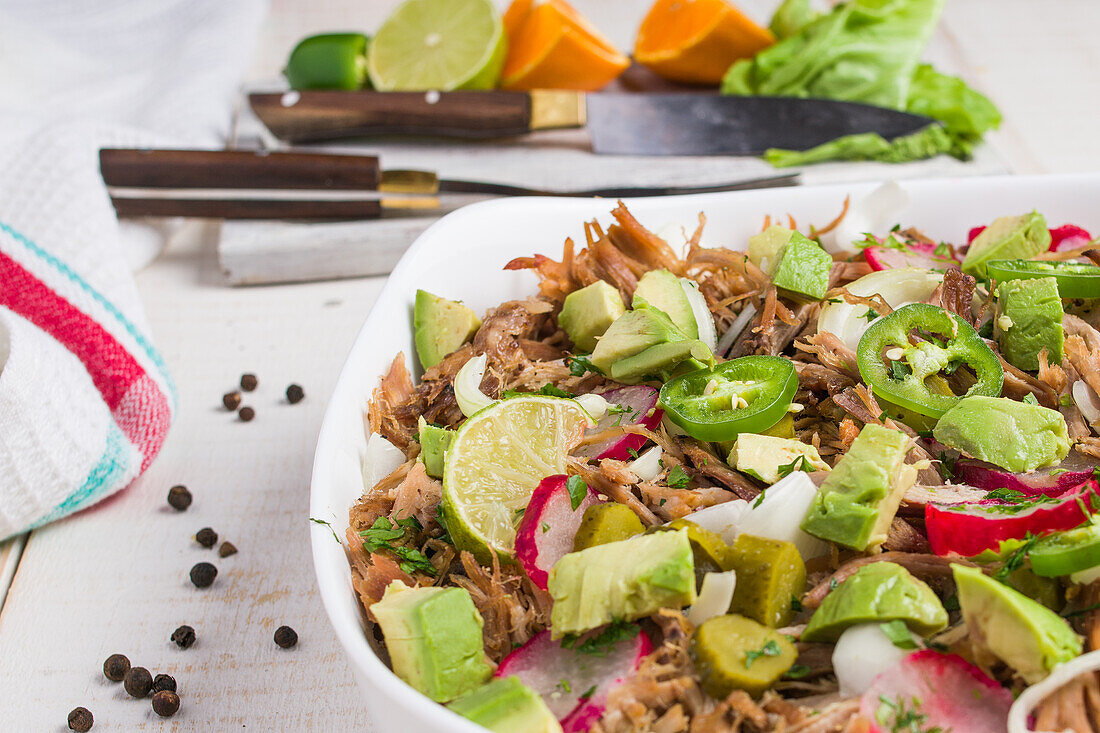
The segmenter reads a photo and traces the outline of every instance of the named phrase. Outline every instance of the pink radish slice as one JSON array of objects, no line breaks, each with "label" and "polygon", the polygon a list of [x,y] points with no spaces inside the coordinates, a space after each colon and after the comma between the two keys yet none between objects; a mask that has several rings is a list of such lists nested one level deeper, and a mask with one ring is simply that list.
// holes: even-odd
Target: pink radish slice
[{"label": "pink radish slice", "polygon": [[981,225],[972,228],[969,230],[967,240],[968,245],[983,231],[987,228],[985,225]]},{"label": "pink radish slice", "polygon": [[[617,426],[640,425],[651,430],[655,429],[661,422],[663,411],[656,408],[659,394],[657,390],[647,386],[640,385],[612,389],[600,395],[613,406],[589,432],[597,432]],[[631,451],[639,451],[648,440],[642,435],[625,434],[602,442],[582,447],[576,451],[577,455],[592,458],[602,459],[609,458],[624,461],[632,459]]]},{"label": "pink radish slice", "polygon": [[543,479],[533,492],[517,531],[515,543],[515,555],[533,581],[543,590],[547,589],[549,571],[560,558],[573,551],[574,539],[586,508],[600,501],[598,494],[589,487],[587,494],[574,511],[566,485],[567,475],[555,475]]},{"label": "pink radish slice", "polygon": [[998,511],[994,508],[1005,504],[992,500],[977,504],[955,505],[927,504],[925,508],[926,532],[932,552],[942,556],[953,552],[966,556],[976,555],[987,549],[997,549],[1004,540],[1024,538],[1028,533],[1042,535],[1050,532],[1071,529],[1081,524],[1088,516],[1082,509],[1082,504],[1088,507],[1098,488],[1095,479],[1057,495],[1057,501],[1039,504],[1014,512]]},{"label": "pink radish slice", "polygon": [[860,699],[860,715],[871,721],[871,733],[884,733],[903,729],[897,727],[910,710],[920,717],[919,730],[935,729],[957,733],[987,733],[1006,730],[1009,711],[1013,702],[1012,694],[980,670],[957,655],[945,654],[932,650],[922,650],[910,654],[896,665],[878,675]]},{"label": "pink radish slice", "polygon": [[1039,494],[1056,495],[1085,483],[1093,476],[1091,467],[1085,469],[1083,460],[1080,466],[1074,467],[1069,465],[1071,458],[1056,466],[1040,469],[1032,473],[1020,474],[1008,472],[994,465],[971,459],[959,458],[954,467],[954,476],[961,483],[977,488],[989,491],[1002,488],[1006,488],[1029,494]]},{"label": "pink radish slice", "polygon": [[585,731],[605,710],[608,693],[628,677],[653,647],[649,639],[640,629],[634,638],[620,640],[604,655],[590,654],[563,648],[560,642],[552,640],[549,629],[541,632],[503,659],[496,673],[497,678],[514,675],[542,696],[550,710],[562,723],[565,733]]},{"label": "pink radish slice", "polygon": [[914,267],[924,269],[941,269],[957,263],[954,259],[935,255],[933,245],[910,245],[906,250],[887,247],[869,247],[864,250],[865,259],[873,270],[882,270]]},{"label": "pink radish slice", "polygon": [[1088,244],[1093,239],[1088,231],[1078,226],[1071,224],[1067,224],[1050,230],[1051,238],[1051,242],[1049,250],[1055,252],[1079,248]]}]

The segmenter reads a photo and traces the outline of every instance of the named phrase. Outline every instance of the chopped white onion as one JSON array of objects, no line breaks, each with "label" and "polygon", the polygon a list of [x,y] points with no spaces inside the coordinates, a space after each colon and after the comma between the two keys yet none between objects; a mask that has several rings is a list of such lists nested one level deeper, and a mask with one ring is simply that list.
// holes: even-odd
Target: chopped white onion
[{"label": "chopped white onion", "polygon": [[641,479],[646,481],[650,481],[656,478],[661,472],[660,460],[663,454],[663,449],[659,446],[654,446],[640,454],[639,456],[628,464],[628,468]]},{"label": "chopped white onion", "polygon": [[472,358],[463,365],[454,378],[453,387],[458,405],[463,413],[467,418],[496,401],[479,390],[485,372],[487,360],[486,356],[482,354]]},{"label": "chopped white onion", "polygon": [[874,233],[897,222],[897,216],[909,205],[909,196],[902,187],[892,180],[884,183],[862,198],[851,203],[845,216],[835,228],[819,237],[822,244],[829,253],[856,254],[859,250],[853,245],[863,240],[866,233]]},{"label": "chopped white onion", "polygon": [[858,697],[868,690],[876,677],[903,660],[911,652],[898,648],[884,633],[878,622],[854,625],[845,630],[838,639],[832,655],[832,663],[840,688],[840,694],[842,698]]},{"label": "chopped white onion", "polygon": [[718,343],[717,333],[713,317],[708,307],[705,299],[695,282],[687,278],[680,278],[680,284],[690,306],[697,325],[700,340],[712,351],[716,350]]},{"label": "chopped white onion", "polygon": [[1074,381],[1072,388],[1072,396],[1075,403],[1088,423],[1092,424],[1100,420],[1100,400],[1093,389],[1083,380]]},{"label": "chopped white onion", "polygon": [[692,522],[703,528],[721,535],[724,541],[731,543],[736,539],[738,523],[749,508],[749,504],[746,500],[736,499],[699,510],[685,516],[684,519]]},{"label": "chopped white onion", "polygon": [[407,460],[403,452],[380,434],[374,433],[368,437],[362,464],[362,472],[364,485],[367,489],[371,489],[383,478],[391,473],[403,464]]},{"label": "chopped white onion", "polygon": [[736,585],[736,574],[734,570],[723,572],[712,572],[705,575],[696,601],[688,610],[686,615],[689,622],[697,627],[711,618],[727,614],[730,609]]},{"label": "chopped white onion", "polygon": [[1100,566],[1094,567],[1072,573],[1069,577],[1071,582],[1075,584],[1088,585],[1097,580],[1100,580]]},{"label": "chopped white onion", "polygon": [[1029,726],[1029,719],[1033,710],[1043,699],[1074,678],[1084,673],[1100,669],[1100,651],[1092,651],[1054,668],[1048,677],[1024,690],[1011,707],[1008,718],[1008,733],[1064,733],[1064,731],[1033,731]]},{"label": "chopped white onion", "polygon": [[[851,294],[862,297],[881,296],[891,308],[896,309],[908,303],[923,302],[941,285],[943,274],[919,268],[900,268],[873,272],[848,284],[847,289]],[[826,302],[820,310],[817,330],[830,332],[840,338],[850,350],[855,351],[863,334],[875,319],[868,320],[866,316],[869,309],[864,305],[852,304],[840,299],[835,299],[840,302]]]},{"label": "chopped white onion", "polygon": [[828,544],[802,530],[800,526],[818,492],[818,488],[804,471],[795,471],[767,489],[762,498],[752,503],[737,525],[737,532],[794,543],[805,561],[828,553]]},{"label": "chopped white onion", "polygon": [[746,303],[737,317],[731,325],[718,341],[715,351],[720,355],[725,355],[758,311],[752,303]]},{"label": "chopped white onion", "polygon": [[578,395],[575,399],[591,418],[593,422],[597,422],[606,415],[610,405],[602,396],[594,393]]}]

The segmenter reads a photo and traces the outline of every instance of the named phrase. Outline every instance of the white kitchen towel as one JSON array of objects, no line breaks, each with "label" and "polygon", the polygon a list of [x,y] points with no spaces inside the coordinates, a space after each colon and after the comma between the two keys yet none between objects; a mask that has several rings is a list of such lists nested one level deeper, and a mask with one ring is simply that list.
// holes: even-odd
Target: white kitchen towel
[{"label": "white kitchen towel", "polygon": [[0,0],[0,165],[0,538],[63,516],[126,486],[148,466],[163,444],[175,407],[175,392],[162,360],[153,347],[129,266],[160,248],[157,230],[138,224],[118,224],[98,172],[99,147],[161,145],[220,147],[227,137],[236,92],[265,10],[265,0]]}]

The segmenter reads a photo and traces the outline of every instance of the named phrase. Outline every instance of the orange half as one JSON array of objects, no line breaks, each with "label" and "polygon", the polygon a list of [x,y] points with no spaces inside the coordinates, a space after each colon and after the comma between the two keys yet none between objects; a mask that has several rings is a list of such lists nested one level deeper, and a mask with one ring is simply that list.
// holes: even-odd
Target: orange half
[{"label": "orange half", "polygon": [[717,84],[734,61],[752,56],[775,42],[775,37],[769,30],[758,25],[724,0],[657,0],[646,15],[638,31],[634,51],[635,60],[661,76],[671,80],[695,84]]},{"label": "orange half", "polygon": [[500,79],[500,86],[505,89],[572,89],[590,91],[602,88],[622,73],[629,65],[629,59],[618,51],[602,34],[564,0],[547,0],[539,4],[532,0],[515,0],[505,13],[503,21],[508,38],[508,53]]}]

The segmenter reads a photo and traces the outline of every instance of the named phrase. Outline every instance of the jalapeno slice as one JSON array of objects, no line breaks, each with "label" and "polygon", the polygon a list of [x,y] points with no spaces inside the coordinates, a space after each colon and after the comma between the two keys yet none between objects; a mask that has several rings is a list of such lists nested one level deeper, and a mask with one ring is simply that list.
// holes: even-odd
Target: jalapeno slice
[{"label": "jalapeno slice", "polygon": [[711,369],[694,371],[666,382],[660,390],[659,404],[673,422],[694,438],[715,442],[732,440],[740,433],[753,433],[765,430],[776,424],[787,413],[798,385],[797,373],[790,361],[776,356],[755,355],[742,357],[719,365]]},{"label": "jalapeno slice", "polygon": [[310,36],[299,42],[290,55],[284,73],[292,88],[298,90],[321,89],[356,90],[363,88],[367,83],[366,55],[369,38],[361,33],[330,33]]},{"label": "jalapeno slice", "polygon": [[1032,569],[1038,576],[1055,577],[1067,575],[1092,568],[1100,564],[1100,525],[1090,524],[1070,530],[1051,534],[1039,540],[1028,553]]},{"label": "jalapeno slice", "polygon": [[987,276],[1000,282],[1012,280],[1055,277],[1060,297],[1065,298],[1100,298],[1100,267],[1084,263],[1060,261],[1025,260],[992,260],[987,265]]},{"label": "jalapeno slice", "polygon": [[[904,306],[872,323],[861,338],[857,350],[857,365],[862,378],[878,397],[922,415],[938,418],[963,397],[977,395],[996,397],[1002,393],[1003,370],[997,357],[972,326],[958,316],[930,304],[917,303]],[[968,385],[964,394],[955,394],[953,387]]]}]

